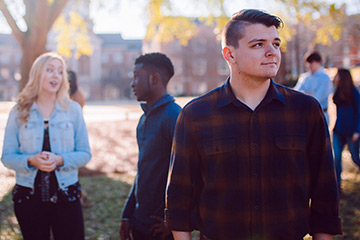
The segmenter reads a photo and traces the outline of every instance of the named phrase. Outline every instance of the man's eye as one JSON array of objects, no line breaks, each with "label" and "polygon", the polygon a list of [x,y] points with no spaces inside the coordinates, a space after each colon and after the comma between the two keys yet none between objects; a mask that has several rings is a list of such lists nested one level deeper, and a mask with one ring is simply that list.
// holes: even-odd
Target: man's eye
[{"label": "man's eye", "polygon": [[280,47],[280,43],[274,43],[273,45],[276,47]]}]

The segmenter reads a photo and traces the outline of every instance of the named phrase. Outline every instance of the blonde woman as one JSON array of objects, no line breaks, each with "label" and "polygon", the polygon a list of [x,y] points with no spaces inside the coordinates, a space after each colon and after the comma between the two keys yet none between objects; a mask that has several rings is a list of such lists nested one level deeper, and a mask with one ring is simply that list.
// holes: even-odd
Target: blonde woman
[{"label": "blonde woman", "polygon": [[16,172],[16,184],[13,191],[14,210],[21,229],[22,234],[25,240],[29,239],[46,240],[50,239],[50,229],[53,234],[55,240],[62,239],[84,239],[84,228],[82,212],[80,201],[81,190],[78,180],[78,168],[86,164],[91,157],[87,130],[80,105],[70,99],[68,94],[69,84],[67,78],[65,62],[60,56],[54,53],[45,53],[37,58],[32,66],[28,83],[19,95],[17,103],[11,111],[6,126],[1,160],[6,167]]}]

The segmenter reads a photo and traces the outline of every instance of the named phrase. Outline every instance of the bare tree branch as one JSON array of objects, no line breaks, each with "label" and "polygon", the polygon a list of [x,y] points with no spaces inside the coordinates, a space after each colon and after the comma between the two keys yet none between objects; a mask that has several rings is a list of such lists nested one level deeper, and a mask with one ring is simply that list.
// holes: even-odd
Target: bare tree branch
[{"label": "bare tree branch", "polygon": [[31,25],[32,20],[35,15],[36,1],[32,0],[24,0],[24,2],[26,10],[24,18],[24,22],[25,21],[27,26]]},{"label": "bare tree branch", "polygon": [[22,42],[24,33],[20,30],[15,20],[9,11],[5,2],[3,1],[5,0],[0,0],[0,9],[4,16],[7,22],[12,30],[13,34],[15,38],[21,46]]},{"label": "bare tree branch", "polygon": [[59,16],[63,10],[66,5],[68,1],[69,0],[55,0],[52,6],[51,7],[49,19],[48,23],[49,25],[49,30],[55,21]]}]

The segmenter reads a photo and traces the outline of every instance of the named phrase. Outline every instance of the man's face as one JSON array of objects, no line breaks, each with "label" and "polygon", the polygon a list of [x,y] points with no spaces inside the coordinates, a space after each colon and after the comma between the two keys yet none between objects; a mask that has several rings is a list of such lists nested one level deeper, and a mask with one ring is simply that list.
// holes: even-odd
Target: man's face
[{"label": "man's face", "polygon": [[151,94],[150,81],[150,74],[144,69],[143,64],[136,64],[134,68],[134,77],[131,83],[131,87],[133,90],[133,92],[136,97],[138,101],[147,101],[147,100]]},{"label": "man's face", "polygon": [[309,63],[311,62],[306,62],[305,64],[307,68],[308,68],[311,73],[315,73],[317,70],[321,68],[321,63],[314,61],[313,62]]},{"label": "man's face", "polygon": [[239,46],[231,52],[235,60],[235,73],[239,74],[240,77],[264,80],[275,77],[280,66],[281,59],[280,44],[281,42],[279,38],[277,30],[275,26],[267,27],[262,24],[251,24],[245,28],[245,36],[239,40]]}]

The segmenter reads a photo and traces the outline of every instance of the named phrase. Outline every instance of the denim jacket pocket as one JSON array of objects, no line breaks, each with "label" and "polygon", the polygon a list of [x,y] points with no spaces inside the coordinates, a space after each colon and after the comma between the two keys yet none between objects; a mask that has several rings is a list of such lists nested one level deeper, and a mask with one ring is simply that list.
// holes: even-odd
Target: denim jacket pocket
[{"label": "denim jacket pocket", "polygon": [[37,148],[37,126],[35,122],[28,122],[20,125],[19,134],[19,139],[21,151],[24,153],[35,153]]},{"label": "denim jacket pocket", "polygon": [[56,132],[55,137],[59,138],[58,139],[58,142],[61,146],[61,152],[66,152],[73,151],[74,147],[74,128],[73,124],[69,121],[65,121],[63,122],[59,122],[55,124],[55,130]]}]

